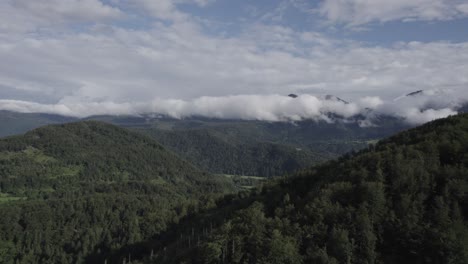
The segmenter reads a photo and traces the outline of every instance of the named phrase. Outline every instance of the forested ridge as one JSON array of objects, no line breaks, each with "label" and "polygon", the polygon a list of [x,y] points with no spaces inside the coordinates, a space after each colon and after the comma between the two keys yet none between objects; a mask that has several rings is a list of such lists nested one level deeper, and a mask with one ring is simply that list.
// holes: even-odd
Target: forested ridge
[{"label": "forested ridge", "polygon": [[183,120],[163,119],[151,120],[145,125],[138,125],[140,121],[132,119],[110,119],[112,121],[148,135],[166,147],[197,166],[212,173],[236,175],[245,175],[267,177],[279,176],[297,171],[337,157],[350,151],[365,148],[369,142],[404,128],[393,124],[394,120],[386,120],[393,125],[387,125],[379,130],[372,128],[362,128],[355,124],[330,123],[309,120],[293,123],[232,120],[222,120],[198,118]]},{"label": "forested ridge", "polygon": [[[266,185],[249,194],[241,193],[219,202],[218,209],[183,221],[169,233],[164,244],[160,246],[148,242],[144,263],[468,263],[468,115],[460,115],[428,123],[421,127],[398,134],[354,155],[347,155],[341,158]],[[148,253],[152,245],[153,254]]]},{"label": "forested ridge", "polygon": [[0,140],[0,263],[101,263],[124,246],[149,239],[163,231],[170,225],[186,215],[211,206],[215,195],[232,190],[231,184],[224,177],[215,177],[201,171],[167,151],[152,139],[124,129],[98,122],[81,122],[62,125],[47,126],[21,135]]},{"label": "forested ridge", "polygon": [[[165,117],[144,116],[95,116],[84,118],[84,120],[99,120],[146,134],[168,149],[200,168],[209,172],[219,174],[270,177],[293,173],[298,170],[306,168],[337,157],[347,152],[364,148],[371,142],[406,128],[402,121],[394,118],[384,117],[378,123],[378,127],[361,127],[355,122],[348,123],[339,121],[330,123],[325,121],[305,120],[297,122],[270,122],[250,120],[226,120],[197,117],[181,119],[176,119]],[[24,132],[35,127],[52,123],[70,122],[77,119],[45,114],[30,114],[0,111],[0,119],[5,125],[0,127],[0,137],[7,135]]]},{"label": "forested ridge", "polygon": [[142,131],[150,136],[185,159],[190,161],[197,166],[207,171],[220,174],[241,175],[249,175],[265,177],[269,177],[280,176],[304,168],[314,165],[329,159],[331,155],[314,153],[307,149],[303,149],[290,145],[259,141],[255,142],[243,142],[238,138],[227,138],[220,133],[214,133],[208,130],[196,130],[170,131],[150,129],[145,129],[140,131]]},{"label": "forested ridge", "polygon": [[42,128],[20,136],[0,140],[0,263],[149,263],[468,263],[468,115],[459,115],[432,122],[381,141],[366,149],[300,172],[292,176],[273,179],[255,190],[221,195],[232,189],[229,183],[220,178],[204,173],[167,151],[149,137],[98,122],[83,122]]}]

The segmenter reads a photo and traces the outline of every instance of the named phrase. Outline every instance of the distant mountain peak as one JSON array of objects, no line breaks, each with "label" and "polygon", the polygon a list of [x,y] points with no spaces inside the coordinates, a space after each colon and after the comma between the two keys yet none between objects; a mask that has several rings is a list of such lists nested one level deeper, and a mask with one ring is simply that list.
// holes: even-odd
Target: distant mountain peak
[{"label": "distant mountain peak", "polygon": [[468,102],[464,104],[456,110],[459,112],[462,113],[468,113]]},{"label": "distant mountain peak", "polygon": [[417,91],[416,91],[406,94],[406,96],[414,96],[423,94],[424,90],[419,90]]},{"label": "distant mountain peak", "polygon": [[345,104],[349,104],[350,103],[336,96],[332,95],[328,95],[330,94],[326,95],[325,96],[325,100],[336,101],[341,102]]},{"label": "distant mountain peak", "polygon": [[402,95],[394,99],[393,101],[398,101],[405,98],[419,96],[424,95],[426,93],[425,90],[416,90],[418,91],[414,91],[407,94]]}]

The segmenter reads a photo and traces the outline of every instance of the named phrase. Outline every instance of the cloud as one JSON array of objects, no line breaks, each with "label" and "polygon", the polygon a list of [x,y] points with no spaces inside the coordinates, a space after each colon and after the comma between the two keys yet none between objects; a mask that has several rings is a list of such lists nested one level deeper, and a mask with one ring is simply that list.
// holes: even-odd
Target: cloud
[{"label": "cloud", "polygon": [[150,0],[135,0],[135,4],[140,6],[148,13],[154,17],[162,19],[177,21],[181,21],[187,19],[188,17],[187,15],[181,12],[177,9],[173,0],[160,0],[156,1]]},{"label": "cloud", "polygon": [[323,16],[327,18],[330,22],[346,24],[353,26],[357,26],[373,22],[385,22],[398,20],[400,21],[421,20],[425,21],[438,20],[449,20],[468,16],[467,8],[468,2],[464,0],[390,0],[324,0],[319,7],[319,13]]},{"label": "cloud", "polygon": [[193,0],[193,2],[197,4],[197,5],[202,7],[206,6],[215,2],[217,0]]},{"label": "cloud", "polygon": [[456,6],[456,9],[460,12],[464,14],[468,14],[468,3],[462,3],[464,4],[460,4]]},{"label": "cloud", "polygon": [[26,0],[5,0],[0,2],[0,16],[2,20],[0,24],[0,32],[14,33],[23,32],[33,32],[41,28],[54,27],[60,26],[71,23],[90,22],[97,22],[116,19],[122,17],[124,14],[119,8],[108,5],[98,0],[36,0],[32,1]]},{"label": "cloud", "polygon": [[147,102],[117,103],[106,101],[102,102],[74,101],[69,98],[56,104],[41,104],[32,102],[13,100],[0,100],[0,109],[5,110],[29,113],[34,112],[50,113],[78,117],[84,117],[94,115],[128,115],[151,114],[161,114],[176,118],[182,118],[194,116],[200,116],[212,118],[275,121],[296,121],[304,119],[328,120],[327,113],[333,113],[345,117],[350,117],[362,111],[362,107],[358,104],[346,104],[337,100],[326,100],[322,98],[310,95],[303,95],[297,98],[293,98],[282,95],[238,95],[236,96],[210,97],[201,97],[189,100],[173,99],[163,99],[157,98]]},{"label": "cloud", "polygon": [[452,87],[465,87],[468,83],[468,43],[401,43],[392,47],[368,47],[327,38],[320,34],[297,32],[287,28],[274,26],[254,26],[236,38],[225,38],[205,35],[196,27],[183,23],[168,25],[158,25],[148,30],[134,30],[112,27],[108,30],[37,38],[32,36],[0,38],[0,85],[25,92],[41,93],[52,101],[57,101],[65,97],[85,97],[92,101],[140,101],[150,98],[191,98],[205,96],[220,96],[232,94],[250,94],[329,93],[352,99],[376,95],[387,98],[415,90]]},{"label": "cloud", "polygon": [[[349,122],[358,122],[363,127],[374,126],[374,121],[382,116],[391,116],[399,118],[411,124],[421,124],[432,120],[449,116],[457,113],[455,109],[468,101],[468,92],[460,94],[453,91],[436,93],[429,91],[422,95],[413,97],[407,96],[398,100],[384,101],[377,97],[364,97],[355,102],[348,103],[334,96],[318,96],[303,94],[296,98],[282,95],[245,95],[210,97],[206,96],[188,100],[156,98],[150,101],[126,103],[117,103],[108,101],[96,102],[90,102],[86,100],[74,100],[74,98],[68,98],[56,104],[41,104],[32,102],[13,100],[0,100],[0,110],[5,110],[28,113],[40,112],[78,117],[85,117],[95,115],[163,115],[179,119],[197,116],[222,119],[260,120],[274,122],[283,122],[309,120],[332,122],[339,119]],[[437,105],[433,105],[433,101],[437,101]],[[443,96],[443,100],[436,99]]]},{"label": "cloud", "polygon": [[201,116],[214,118],[227,119],[261,120],[270,121],[296,121],[304,119],[327,119],[326,113],[334,113],[345,117],[349,117],[360,112],[359,106],[354,104],[345,104],[341,102],[333,100],[324,100],[312,95],[304,95],[294,98],[282,95],[236,95],[238,96],[214,97],[201,97],[190,101],[176,100],[157,100],[153,102],[152,112],[165,114],[173,117],[180,118],[192,116]]},{"label": "cloud", "polygon": [[407,109],[405,113],[403,113],[403,115],[406,121],[412,124],[420,124],[428,122],[437,119],[444,118],[451,115],[455,115],[458,113],[457,112],[453,110],[448,108],[440,109],[435,110],[435,109],[420,110],[415,108],[410,108],[412,109]]},{"label": "cloud", "polygon": [[365,96],[359,100],[360,105],[365,109],[375,109],[379,107],[384,104],[384,102],[381,98],[373,96]]},{"label": "cloud", "polygon": [[[88,0],[0,1],[0,70],[1,108],[19,111],[44,111],[76,116],[100,114],[133,114],[159,112],[181,117],[194,114],[222,118],[240,118],[270,120],[297,120],[303,118],[327,118],[327,111],[347,118],[368,108],[407,117],[408,113],[396,111],[399,107],[392,107],[391,98],[417,90],[457,88],[467,89],[468,83],[468,42],[455,43],[445,42],[404,42],[389,46],[371,46],[356,41],[336,39],[319,32],[303,30],[299,31],[290,27],[255,23],[241,28],[236,35],[210,34],[196,18],[180,9],[181,5],[207,6],[214,1],[196,0],[112,0],[108,1]],[[354,102],[350,104],[324,100],[311,95],[292,101],[284,96],[289,93],[308,94],[333,94]],[[130,26],[132,19],[142,19],[146,22],[137,27]],[[457,13],[462,13],[466,6],[461,1],[456,7]],[[372,5],[361,0],[362,5]],[[117,24],[114,19],[124,19]],[[28,101],[36,97],[35,103]]]},{"label": "cloud", "polygon": [[425,90],[409,95],[403,95],[392,100],[386,101],[374,108],[375,110],[368,118],[368,122],[372,123],[372,119],[381,115],[386,115],[401,118],[411,124],[420,124],[437,119],[457,114],[457,109],[468,104],[468,87],[463,88],[441,89],[435,89]]},{"label": "cloud", "polygon": [[132,6],[140,7],[142,11],[149,14],[153,17],[158,19],[167,20],[179,23],[191,19],[190,15],[180,11],[178,8],[178,5],[183,4],[194,4],[203,7],[209,5],[217,0],[156,0],[134,0],[128,1]]},{"label": "cloud", "polygon": [[73,117],[85,117],[95,115],[138,115],[136,104],[107,102],[82,102],[49,104],[45,104],[27,101],[13,100],[0,100],[0,110],[4,110],[25,113],[39,113],[54,114]]}]

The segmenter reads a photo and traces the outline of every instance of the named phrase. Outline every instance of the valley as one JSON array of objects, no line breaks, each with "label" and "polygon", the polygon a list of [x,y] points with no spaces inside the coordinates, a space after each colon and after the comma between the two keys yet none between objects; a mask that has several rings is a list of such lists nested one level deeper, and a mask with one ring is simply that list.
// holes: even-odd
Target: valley
[{"label": "valley", "polygon": [[[249,175],[264,177],[271,177],[291,173],[338,157],[346,153],[364,148],[370,143],[407,128],[410,126],[392,118],[383,118],[378,127],[361,127],[357,124],[340,122],[329,123],[322,121],[306,120],[298,122],[275,122],[213,119],[200,117],[183,119],[176,119],[164,117],[106,116],[94,116],[83,119],[83,121],[95,120],[105,122],[138,132],[152,138],[174,153],[205,171],[216,174]],[[27,114],[0,112],[10,125],[6,127],[0,127],[0,135],[9,135],[11,131],[18,131],[17,134],[21,134],[43,122],[54,124],[59,123],[65,123],[79,120],[55,117],[46,121],[41,118],[30,120],[31,116]],[[14,122],[9,118],[14,115]]]},{"label": "valley", "polygon": [[0,264],[468,264],[468,0],[263,0],[0,0]]},{"label": "valley", "polygon": [[[163,130],[138,126],[123,128],[98,121],[86,121],[41,127],[18,136],[11,136],[0,140],[0,233],[1,263],[55,262],[66,263],[114,263],[124,261],[134,263],[260,263],[333,263],[394,262],[413,263],[423,256],[457,263],[468,258],[466,217],[467,197],[466,183],[468,131],[468,115],[460,115],[432,122],[421,127],[399,133],[395,136],[367,144],[337,159],[332,156],[319,160],[304,156],[309,163],[297,168],[296,172],[256,176],[247,174],[207,173],[186,161],[191,156],[176,156],[177,150],[168,151],[154,139],[181,144],[186,150],[209,151],[215,156],[219,145],[204,149],[212,136],[227,145],[237,141],[254,145],[260,133],[274,145],[281,137],[292,148],[300,147],[275,132],[300,133],[291,129],[280,130],[273,124],[254,123],[255,129],[244,131],[246,125],[191,121],[190,129],[177,130],[174,126],[187,124],[173,121]],[[426,237],[439,237],[449,242],[442,245]],[[256,151],[253,156],[270,161],[275,160]],[[160,131],[176,131],[178,136],[164,134]],[[322,140],[323,146],[336,144]],[[261,163],[265,167],[271,167],[271,163]]]}]

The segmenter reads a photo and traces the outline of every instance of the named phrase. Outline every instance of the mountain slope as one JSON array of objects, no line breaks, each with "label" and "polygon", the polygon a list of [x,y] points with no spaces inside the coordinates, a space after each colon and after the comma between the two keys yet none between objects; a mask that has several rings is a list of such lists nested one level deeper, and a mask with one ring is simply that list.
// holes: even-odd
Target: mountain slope
[{"label": "mountain slope", "polygon": [[162,231],[182,217],[210,204],[209,193],[220,193],[231,188],[225,179],[206,174],[166,150],[152,139],[124,129],[98,122],[81,122],[62,125],[46,126],[21,135],[0,140],[0,233],[0,263],[39,263],[43,262],[66,263],[103,261],[107,254],[125,245],[148,239]]},{"label": "mountain slope", "polygon": [[381,138],[405,127],[398,125],[396,120],[385,119],[388,124],[377,127],[362,128],[355,124],[317,122],[312,120],[294,123],[229,120],[201,119],[199,118],[182,120],[164,119],[148,120],[145,126],[131,126],[138,130],[149,135],[165,146],[196,165],[213,173],[265,176],[278,176],[311,166],[336,157],[350,151],[361,149],[367,146],[369,141]]},{"label": "mountain slope", "polygon": [[159,252],[157,245],[152,245],[155,253],[145,261],[151,263],[276,263],[468,263],[468,115],[460,115],[430,123],[379,142],[376,146],[355,155],[350,155],[303,172],[295,177],[287,178],[266,186],[247,197],[243,194],[219,203],[217,210],[188,219],[175,228],[173,239],[167,239],[163,246],[167,249]]},{"label": "mountain slope", "polygon": [[[261,176],[266,177],[282,175],[337,157],[341,154],[367,146],[367,141],[377,139],[400,128],[388,129],[384,127],[377,128],[361,128],[354,124],[329,124],[325,122],[307,121],[295,123],[274,123],[258,121],[226,120],[211,119],[198,117],[180,120],[160,117],[102,116],[93,116],[85,119],[105,121],[122,127],[134,129],[152,137],[164,146],[201,168],[212,173]],[[4,112],[9,115],[14,115],[15,119],[7,119],[0,130],[0,134],[10,135],[14,131],[19,133],[38,126],[43,123],[60,122],[57,118],[43,120],[42,118],[52,116],[39,114],[35,115]],[[63,118],[62,123],[71,121]]]},{"label": "mountain slope", "polygon": [[178,130],[172,131],[156,129],[139,129],[153,138],[182,157],[203,169],[213,173],[237,175],[252,175],[265,177],[280,176],[327,160],[329,157],[290,145],[267,142],[242,142],[237,138],[229,138],[222,134],[208,129]]},{"label": "mountain slope", "polygon": [[76,118],[60,116],[60,115],[45,114],[35,113],[27,114],[29,113],[20,113],[0,110],[0,124],[2,124],[0,127],[0,137],[2,137],[19,134],[25,133],[25,132],[45,125],[52,124],[57,124],[75,121],[77,121]]}]

